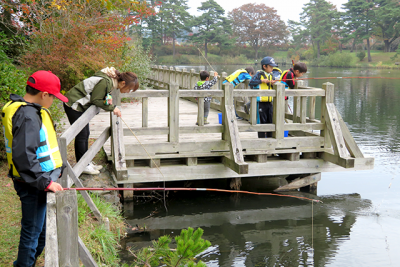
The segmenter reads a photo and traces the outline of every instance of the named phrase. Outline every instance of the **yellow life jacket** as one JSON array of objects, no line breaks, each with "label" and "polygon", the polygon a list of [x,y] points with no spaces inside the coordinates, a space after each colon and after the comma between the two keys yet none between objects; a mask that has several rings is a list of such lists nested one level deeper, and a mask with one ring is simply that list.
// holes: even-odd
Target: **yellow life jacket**
[{"label": "yellow life jacket", "polygon": [[[58,146],[56,133],[52,119],[48,110],[42,107],[40,111],[42,123],[40,131],[40,143],[37,149],[36,154],[43,172],[48,172],[61,167],[63,163]],[[16,177],[21,177],[14,166],[12,156],[12,144],[13,140],[12,127],[13,129],[12,119],[17,110],[22,106],[29,105],[27,102],[18,102],[10,101],[2,108],[3,116],[2,121],[5,140],[7,159],[10,170],[10,174]]]},{"label": "yellow life jacket", "polygon": [[[261,83],[260,85],[260,89],[263,90],[269,90],[273,89],[273,85],[271,83],[265,84],[267,83]],[[264,71],[262,71],[261,78],[262,79],[269,79],[267,80],[272,81],[273,79],[272,75],[267,73]],[[263,96],[262,98],[261,96],[260,102],[271,102],[273,101],[273,97],[271,96]]]},{"label": "yellow life jacket", "polygon": [[244,69],[239,69],[235,71],[235,72],[228,76],[226,78],[227,81],[233,84],[234,88],[235,87],[241,82],[238,78],[241,73],[246,73],[248,72]]}]

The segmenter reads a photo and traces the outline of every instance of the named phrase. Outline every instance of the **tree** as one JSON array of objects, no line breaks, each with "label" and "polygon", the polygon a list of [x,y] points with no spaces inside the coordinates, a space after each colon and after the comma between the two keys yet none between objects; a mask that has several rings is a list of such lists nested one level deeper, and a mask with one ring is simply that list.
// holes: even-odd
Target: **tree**
[{"label": "tree", "polygon": [[213,0],[207,0],[206,2],[202,2],[200,7],[197,10],[204,13],[198,17],[194,18],[192,26],[195,28],[196,32],[191,36],[191,40],[195,43],[200,43],[204,44],[205,52],[205,57],[207,57],[208,48],[207,50],[208,44],[213,43],[219,43],[220,46],[226,45],[228,42],[226,44],[225,40],[229,39],[232,32],[231,27],[230,21],[224,17],[225,10],[217,3]]},{"label": "tree", "polygon": [[291,20],[288,20],[288,24],[287,28],[290,33],[290,35],[292,38],[291,42],[295,45],[296,50],[297,50],[305,45],[310,44],[310,36],[308,33],[307,29],[305,29],[303,25],[299,22]]},{"label": "tree", "polygon": [[189,25],[189,21],[191,17],[187,10],[190,8],[187,5],[187,0],[165,0],[161,8],[158,16],[162,16],[164,19],[165,34],[170,37],[172,37],[173,43],[173,57],[175,57],[175,42],[177,37],[181,37],[181,33],[185,30],[189,30],[190,29]]},{"label": "tree", "polygon": [[[112,64],[117,67],[122,65],[121,55],[126,44],[129,39],[126,35],[126,27],[137,22],[143,15],[150,14],[154,11],[142,3],[127,1],[107,1],[103,0],[83,1],[75,0],[71,1],[57,0],[47,2],[28,0],[30,1],[21,1],[17,13],[14,6],[1,5],[18,19],[18,25],[25,34],[29,35],[30,47],[21,59],[23,66],[32,70],[45,69],[50,70],[60,78],[63,89],[68,90],[80,80],[108,64]],[[126,15],[130,12],[135,12],[131,15]]]},{"label": "tree", "polygon": [[277,14],[276,10],[263,4],[254,4],[250,3],[241,6],[241,7],[233,9],[228,15],[230,20],[232,21],[233,31],[238,42],[242,44],[250,43],[255,53],[255,59],[258,59],[258,51],[261,46],[266,46],[283,42],[288,33],[285,24]]},{"label": "tree", "polygon": [[372,60],[370,52],[370,37],[372,36],[375,17],[373,9],[375,4],[370,0],[350,0],[343,5],[346,11],[346,16],[349,24],[355,29],[351,35],[355,38],[360,38],[358,39],[366,40],[368,57],[368,62],[371,62]]},{"label": "tree", "polygon": [[375,0],[375,5],[374,9],[375,15],[375,22],[379,30],[374,32],[384,41],[384,52],[391,52],[390,47],[393,41],[397,39],[400,35],[400,4],[398,1],[388,0]]},{"label": "tree", "polygon": [[323,42],[332,36],[333,21],[336,16],[336,8],[330,3],[324,0],[311,0],[310,2],[304,5],[303,10],[301,14],[301,22],[306,29],[311,39],[312,44],[317,47],[317,57],[319,60],[321,50],[320,48]]}]

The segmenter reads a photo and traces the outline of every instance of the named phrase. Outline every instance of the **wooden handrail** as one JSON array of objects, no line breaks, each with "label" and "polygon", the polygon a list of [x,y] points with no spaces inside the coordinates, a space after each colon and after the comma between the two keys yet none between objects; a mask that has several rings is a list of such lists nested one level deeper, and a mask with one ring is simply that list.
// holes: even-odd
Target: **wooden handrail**
[{"label": "wooden handrail", "polygon": [[100,109],[100,108],[94,105],[92,105],[80,116],[78,120],[77,120],[62,134],[60,138],[65,138],[66,142],[67,146],[80,132],[90,121],[95,115],[99,113]]}]

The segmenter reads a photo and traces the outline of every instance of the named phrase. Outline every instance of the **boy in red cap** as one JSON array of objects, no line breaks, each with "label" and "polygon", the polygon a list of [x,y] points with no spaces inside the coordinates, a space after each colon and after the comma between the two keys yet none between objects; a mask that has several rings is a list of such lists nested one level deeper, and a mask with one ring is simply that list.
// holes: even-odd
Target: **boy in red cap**
[{"label": "boy in red cap", "polygon": [[20,240],[17,259],[13,265],[20,267],[28,267],[35,266],[36,259],[43,251],[45,243],[46,190],[55,192],[63,190],[62,186],[55,182],[61,175],[63,162],[58,147],[56,134],[50,113],[48,109],[52,104],[55,97],[64,102],[69,100],[60,93],[61,86],[59,78],[49,71],[38,71],[29,76],[24,97],[14,94],[10,94],[10,101],[2,108],[2,120],[5,139],[5,144],[9,170],[8,176],[13,180],[15,189],[20,199],[22,212]]}]

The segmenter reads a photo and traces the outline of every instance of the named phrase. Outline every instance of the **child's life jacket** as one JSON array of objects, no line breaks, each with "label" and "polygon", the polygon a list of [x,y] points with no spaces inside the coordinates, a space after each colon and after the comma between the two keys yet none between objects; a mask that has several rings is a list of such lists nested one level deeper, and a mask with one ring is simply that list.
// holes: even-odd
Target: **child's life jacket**
[{"label": "child's life jacket", "polygon": [[228,82],[232,84],[235,87],[242,82],[247,79],[251,79],[251,77],[245,69],[239,69],[235,71],[235,72],[228,76],[226,78],[223,82],[223,84],[224,84]]}]

